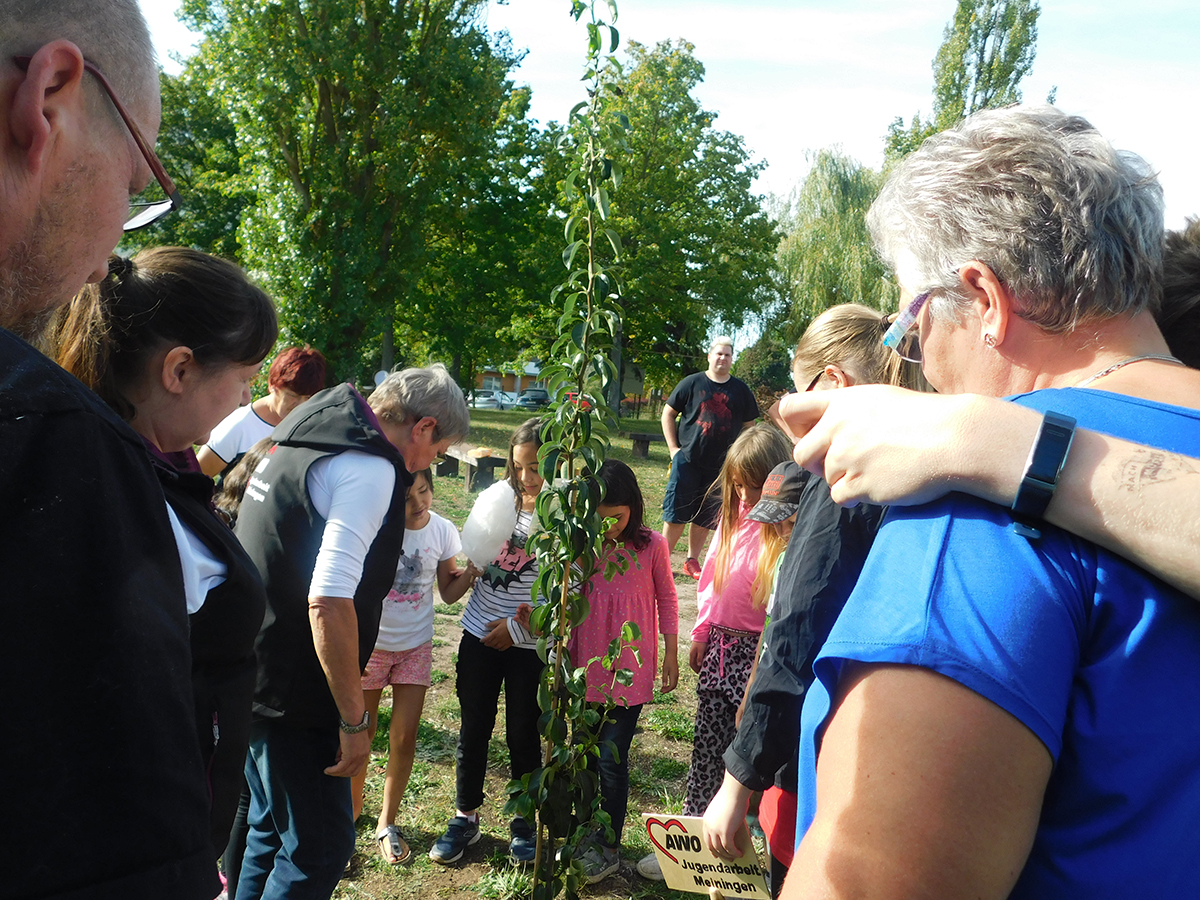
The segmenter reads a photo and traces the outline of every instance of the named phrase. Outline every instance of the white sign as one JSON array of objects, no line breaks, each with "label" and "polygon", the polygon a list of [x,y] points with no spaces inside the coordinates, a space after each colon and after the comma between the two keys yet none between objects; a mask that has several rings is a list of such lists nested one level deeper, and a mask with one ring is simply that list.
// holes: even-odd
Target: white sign
[{"label": "white sign", "polygon": [[653,846],[667,885],[672,889],[707,894],[714,888],[726,897],[770,898],[759,860],[747,835],[745,845],[751,847],[741,858],[731,861],[720,859],[709,851],[703,840],[702,821],[700,817],[673,816],[669,814],[643,814],[649,839]]}]

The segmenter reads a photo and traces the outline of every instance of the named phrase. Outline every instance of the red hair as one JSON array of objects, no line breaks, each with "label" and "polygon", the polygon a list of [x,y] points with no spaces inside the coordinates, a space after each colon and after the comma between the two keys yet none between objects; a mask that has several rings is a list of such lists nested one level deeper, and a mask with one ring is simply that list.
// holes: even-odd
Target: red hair
[{"label": "red hair", "polygon": [[268,374],[268,386],[273,389],[287,389],[301,396],[310,396],[325,388],[326,361],[322,354],[318,351],[307,346],[303,348],[289,348],[278,355],[271,365]]}]

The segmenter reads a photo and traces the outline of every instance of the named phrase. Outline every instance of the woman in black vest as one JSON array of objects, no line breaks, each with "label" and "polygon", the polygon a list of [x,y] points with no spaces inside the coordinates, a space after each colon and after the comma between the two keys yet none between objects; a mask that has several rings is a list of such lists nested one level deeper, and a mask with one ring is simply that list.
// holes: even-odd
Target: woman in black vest
[{"label": "woman in black vest", "polygon": [[191,627],[192,667],[197,732],[212,791],[211,834],[214,862],[225,848],[242,787],[255,674],[254,642],[264,613],[265,598],[258,572],[228,527],[211,506],[213,482],[200,472],[192,447],[205,442],[211,429],[235,408],[250,402],[250,384],[279,333],[273,302],[237,265],[188,248],[146,249],[132,259],[110,257],[108,278],[87,287],[58,316],[48,332],[50,356],[94,390],[142,436],[164,489],[182,563]]}]

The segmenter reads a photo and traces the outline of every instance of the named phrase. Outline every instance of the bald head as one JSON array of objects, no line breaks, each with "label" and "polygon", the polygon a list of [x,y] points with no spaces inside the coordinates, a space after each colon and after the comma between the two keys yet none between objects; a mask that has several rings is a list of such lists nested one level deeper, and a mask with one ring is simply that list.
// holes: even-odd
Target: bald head
[{"label": "bald head", "polygon": [[153,144],[159,122],[158,76],[147,27],[136,0],[0,0],[0,208],[6,213],[0,219],[0,325],[33,340],[52,309],[68,301],[84,284],[107,275],[107,257],[119,240],[129,212],[129,199],[152,179],[150,169],[100,81],[85,70],[88,63],[103,73],[144,138]]},{"label": "bald head", "polygon": [[0,50],[5,61],[14,56],[31,56],[43,45],[56,40],[67,40],[77,45],[85,57],[105,74],[123,101],[140,107],[149,102],[151,93],[157,86],[157,73],[154,51],[147,26],[136,0],[0,0],[0,22],[4,23],[0,36]]}]

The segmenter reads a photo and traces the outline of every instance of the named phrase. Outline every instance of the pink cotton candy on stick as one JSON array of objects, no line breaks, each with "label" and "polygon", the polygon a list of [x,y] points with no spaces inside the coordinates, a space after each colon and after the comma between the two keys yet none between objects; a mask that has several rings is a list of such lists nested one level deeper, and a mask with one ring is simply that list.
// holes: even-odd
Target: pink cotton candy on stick
[{"label": "pink cotton candy on stick", "polygon": [[462,530],[461,538],[462,550],[475,566],[482,569],[496,559],[515,527],[517,516],[513,489],[507,481],[498,481],[480,493]]}]

